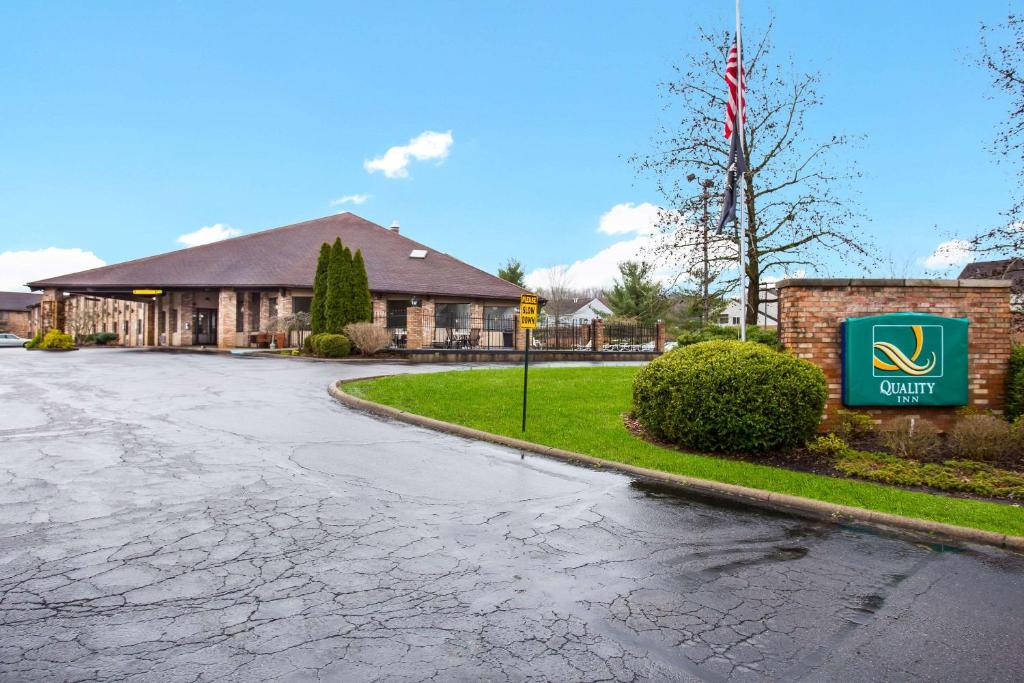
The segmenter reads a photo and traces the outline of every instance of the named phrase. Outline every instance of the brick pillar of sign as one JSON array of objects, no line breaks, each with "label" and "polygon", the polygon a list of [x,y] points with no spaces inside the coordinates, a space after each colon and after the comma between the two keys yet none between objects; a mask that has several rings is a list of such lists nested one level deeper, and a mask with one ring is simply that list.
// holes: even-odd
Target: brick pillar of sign
[{"label": "brick pillar of sign", "polygon": [[518,314],[513,316],[514,332],[514,346],[517,351],[525,351],[526,347],[525,330],[521,329],[520,327]]},{"label": "brick pillar of sign", "polygon": [[592,319],[592,335],[594,351],[602,351],[605,343],[604,332],[604,324],[603,320],[599,318]]},{"label": "brick pillar of sign", "polygon": [[[925,313],[949,317],[963,317],[969,320],[968,378],[969,404],[985,410],[1002,411],[1005,379],[1011,348],[1010,282],[1001,280],[823,279],[791,279],[778,282],[780,339],[785,348],[821,367],[829,384],[825,414],[826,426],[842,406],[842,367],[841,322],[847,318],[906,312]],[[880,423],[899,416],[914,416],[927,419],[944,431],[953,424],[957,407],[858,407],[851,410],[869,413]]]},{"label": "brick pillar of sign", "polygon": [[659,320],[656,322],[655,337],[655,351],[658,353],[663,353],[665,348],[665,325],[663,321]]},{"label": "brick pillar of sign", "polygon": [[419,307],[408,307],[406,321],[407,338],[406,349],[418,349],[424,347],[422,316],[423,309]]}]

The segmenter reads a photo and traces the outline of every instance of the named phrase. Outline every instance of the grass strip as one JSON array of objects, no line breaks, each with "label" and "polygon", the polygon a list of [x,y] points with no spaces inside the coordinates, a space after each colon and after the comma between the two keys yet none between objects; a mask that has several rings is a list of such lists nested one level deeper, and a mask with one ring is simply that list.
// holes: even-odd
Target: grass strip
[{"label": "grass strip", "polygon": [[605,366],[599,367],[537,368],[530,372],[528,425],[526,433],[521,432],[522,369],[478,370],[395,376],[346,384],[344,390],[353,395],[405,411],[490,432],[636,466],[872,510],[1024,537],[1024,509],[1016,506],[923,493],[854,480],[842,479],[705,455],[683,453],[657,446],[631,435],[624,427],[621,415],[631,409],[631,386],[637,367]]}]

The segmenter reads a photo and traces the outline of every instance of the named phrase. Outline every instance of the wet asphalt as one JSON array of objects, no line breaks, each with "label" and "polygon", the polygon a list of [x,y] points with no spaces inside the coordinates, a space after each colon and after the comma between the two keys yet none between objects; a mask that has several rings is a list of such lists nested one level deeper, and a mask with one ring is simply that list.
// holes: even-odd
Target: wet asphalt
[{"label": "wet asphalt", "polygon": [[1024,558],[992,549],[936,547],[874,532],[689,498],[669,488],[379,419],[346,409],[327,397],[327,382],[343,377],[438,369],[422,366],[310,363],[285,360],[104,350],[56,354],[0,349],[0,679],[7,681],[358,681],[483,680],[678,681],[1021,680],[1024,661]]}]

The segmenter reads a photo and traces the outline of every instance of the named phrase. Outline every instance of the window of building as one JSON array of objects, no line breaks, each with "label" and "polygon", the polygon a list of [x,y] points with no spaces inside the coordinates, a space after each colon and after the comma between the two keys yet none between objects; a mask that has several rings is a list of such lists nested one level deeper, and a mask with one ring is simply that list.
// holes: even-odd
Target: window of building
[{"label": "window of building", "polygon": [[732,324],[735,325],[739,325],[740,320],[739,317],[733,317],[732,320]]},{"label": "window of building", "polygon": [[136,333],[137,335],[141,335],[142,331],[142,319],[138,318],[136,322]]},{"label": "window of building", "polygon": [[292,299],[292,307],[293,313],[303,313],[310,314],[311,312],[312,297],[300,296],[294,296]]},{"label": "window of building", "polygon": [[261,314],[260,307],[261,309],[261,296],[259,292],[253,292],[251,295],[251,324],[250,329],[255,330],[260,330],[261,322],[260,318]]},{"label": "window of building", "polygon": [[236,315],[235,319],[236,323],[236,332],[244,332],[245,330],[244,310],[245,294],[243,293],[236,293]]},{"label": "window of building", "polygon": [[470,307],[469,303],[439,303],[435,305],[435,327],[442,328],[469,327]]},{"label": "window of building", "polygon": [[515,313],[515,306],[489,306],[484,308],[484,315],[485,321],[492,324],[506,319],[510,319]]},{"label": "window of building", "polygon": [[411,300],[405,299],[400,300],[387,300],[386,324],[388,328],[395,329],[402,329],[406,328],[407,314],[407,309],[412,306]]},{"label": "window of building", "polygon": [[158,317],[158,330],[160,334],[164,334],[166,331],[166,311],[160,310]]},{"label": "window of building", "polygon": [[178,333],[178,309],[171,308],[170,313],[170,333]]},{"label": "window of building", "polygon": [[272,321],[277,318],[278,312],[278,301],[277,297],[268,297],[268,320]]},{"label": "window of building", "polygon": [[123,333],[126,337],[127,336],[129,331],[129,323],[127,319],[123,321]]},{"label": "window of building", "polygon": [[721,314],[719,317],[719,324],[725,325],[729,324],[729,319],[730,319],[728,314]]}]

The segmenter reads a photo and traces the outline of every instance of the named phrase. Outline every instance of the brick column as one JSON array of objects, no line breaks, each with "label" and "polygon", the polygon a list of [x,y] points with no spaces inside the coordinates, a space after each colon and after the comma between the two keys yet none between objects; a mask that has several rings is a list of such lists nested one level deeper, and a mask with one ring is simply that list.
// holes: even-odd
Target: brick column
[{"label": "brick column", "polygon": [[423,335],[424,328],[422,322],[423,309],[419,307],[410,307],[406,308],[407,316],[406,322],[407,336],[406,349],[417,349],[425,347]]},{"label": "brick column", "polygon": [[604,324],[603,319],[595,318],[592,322],[593,327],[592,332],[593,343],[595,351],[602,351],[605,343]]},{"label": "brick column", "polygon": [[236,335],[236,291],[228,289],[219,290],[218,305],[217,344],[219,348],[234,348]]},{"label": "brick column", "polygon": [[148,345],[152,346],[157,345],[157,320],[158,314],[157,312],[159,304],[154,301],[144,305],[145,325],[145,336],[144,345]]},{"label": "brick column", "polygon": [[665,323],[661,320],[656,321],[655,338],[655,351],[658,353],[663,353],[665,349]]},{"label": "brick column", "polygon": [[193,327],[193,318],[195,310],[195,297],[193,292],[189,291],[181,292],[181,302],[179,310],[180,321],[179,328],[180,346],[190,346],[194,344],[195,334]]},{"label": "brick column", "polygon": [[43,290],[40,309],[41,315],[41,330],[44,335],[52,328],[63,329],[65,323],[63,294],[61,290],[52,288],[48,288]]},{"label": "brick column", "polygon": [[382,327],[387,327],[387,302],[384,298],[378,297],[373,297],[372,302],[372,322],[376,325]]},{"label": "brick column", "polygon": [[519,322],[520,322],[518,313],[513,316],[514,330],[514,348],[519,351],[525,351],[526,347],[525,332],[520,326]]}]

